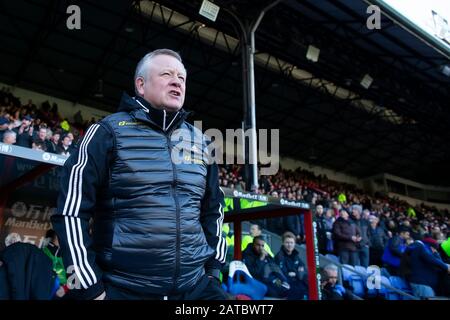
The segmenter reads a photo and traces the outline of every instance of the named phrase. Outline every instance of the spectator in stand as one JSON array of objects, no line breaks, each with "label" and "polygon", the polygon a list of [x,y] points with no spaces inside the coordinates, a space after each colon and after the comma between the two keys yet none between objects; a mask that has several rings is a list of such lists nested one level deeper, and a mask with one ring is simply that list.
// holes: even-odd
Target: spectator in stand
[{"label": "spectator in stand", "polygon": [[[442,261],[448,265],[450,264],[450,237],[448,237],[448,238],[438,245],[438,247],[437,251],[442,259]],[[448,297],[450,297],[450,275],[446,273],[440,281],[441,285],[440,290],[439,289],[441,295]]]},{"label": "spectator in stand", "polygon": [[336,220],[339,216],[339,212],[342,207],[341,204],[338,203],[338,201],[334,200],[333,199],[331,207],[334,213],[334,216]]},{"label": "spectator in stand", "polygon": [[4,139],[3,138],[4,133],[8,130],[10,130],[10,124],[9,115],[8,113],[4,114],[0,113],[0,139]]},{"label": "spectator in stand", "polygon": [[366,209],[364,209],[362,213],[362,219],[365,220],[369,222],[369,219],[371,215],[370,210]]},{"label": "spectator in stand", "polygon": [[6,144],[12,145],[16,143],[16,139],[17,133],[12,130],[6,130],[3,136],[3,138],[2,142]]},{"label": "spectator in stand", "polygon": [[359,300],[350,290],[346,289],[341,285],[337,283],[338,277],[338,268],[335,264],[330,264],[325,266],[321,272],[321,282],[322,300]]},{"label": "spectator in stand", "polygon": [[401,226],[399,229],[397,234],[387,242],[383,253],[382,260],[386,268],[391,275],[398,275],[399,273],[400,261],[401,257],[407,246],[407,240],[410,238],[409,233],[409,229]]},{"label": "spectator in stand", "polygon": [[53,153],[58,153],[58,147],[60,140],[60,132],[56,131],[52,136],[49,141],[48,148],[48,150],[46,151]]},{"label": "spectator in stand", "polygon": [[318,243],[318,249],[320,253],[325,254],[327,253],[327,239],[325,219],[323,215],[324,210],[322,205],[317,205],[316,208],[315,213],[316,213],[315,217],[316,227],[316,235]]},{"label": "spectator in stand", "polygon": [[62,138],[57,150],[57,154],[65,155],[66,156],[70,156],[70,154],[72,151],[71,145],[72,141],[68,135],[64,135]]},{"label": "spectator in stand", "polygon": [[437,251],[438,244],[433,238],[424,238],[423,241],[417,240],[406,248],[403,261],[407,260],[406,264],[410,267],[405,269],[404,270],[405,275],[411,286],[414,295],[421,298],[429,298],[434,297],[440,288],[439,281],[445,273],[450,275],[450,265],[444,263],[439,255]]},{"label": "spectator in stand", "polygon": [[265,241],[264,249],[268,254],[269,256],[273,258],[275,256],[274,255],[270,247],[267,243],[263,236],[261,227],[259,224],[253,223],[250,227],[250,231],[249,229],[250,234],[243,237],[242,236],[241,245],[241,250],[244,251],[247,247],[253,243],[255,237],[262,237]]},{"label": "spectator in stand", "polygon": [[332,231],[335,248],[342,264],[349,264],[354,266],[357,261],[357,243],[361,241],[360,231],[358,227],[354,224],[349,222],[349,215],[347,211],[341,208],[339,217],[336,221],[333,226],[333,231]]},{"label": "spectator in stand", "polygon": [[302,244],[305,240],[305,235],[303,221],[303,215],[291,215],[287,216],[284,216],[282,219],[283,223],[283,227],[285,231],[289,231],[293,233],[296,237],[297,241],[297,243]]},{"label": "spectator in stand", "polygon": [[32,145],[32,149],[40,151],[45,152],[47,147],[44,141],[40,140],[41,139],[37,139],[33,141]]},{"label": "spectator in stand", "polygon": [[248,246],[243,253],[243,261],[247,267],[250,273],[255,279],[264,283],[268,287],[267,295],[275,297],[287,297],[290,287],[290,286],[281,270],[270,256],[264,249],[265,241],[261,236],[254,237],[252,245]]},{"label": "spectator in stand", "polygon": [[369,226],[368,221],[361,218],[362,208],[360,205],[354,205],[351,207],[352,213],[352,221],[358,228],[360,232],[361,240],[356,244],[357,248],[356,259],[355,264],[367,268],[369,264],[369,243],[368,230]]},{"label": "spectator in stand", "polygon": [[325,214],[325,218],[324,219],[326,234],[327,240],[326,253],[330,253],[330,254],[334,253],[334,245],[332,237],[332,233],[334,222],[335,222],[334,213],[333,209],[328,209]]},{"label": "spectator in stand", "polygon": [[370,225],[368,229],[369,247],[369,261],[370,265],[382,266],[382,257],[384,249],[389,239],[389,238],[385,231],[379,224],[379,219],[374,216],[369,216],[369,223]]},{"label": "spectator in stand", "polygon": [[283,244],[280,250],[275,257],[275,261],[279,266],[291,287],[289,291],[288,300],[304,300],[308,293],[308,282],[305,265],[295,247],[296,242],[296,238],[294,234],[290,232],[285,232],[282,238]]},{"label": "spectator in stand", "polygon": [[33,141],[34,145],[35,144],[43,145],[44,146],[43,150],[46,152],[49,146],[49,143],[47,139],[47,135],[48,131],[47,127],[43,125],[42,124],[39,128],[37,135]]},{"label": "spectator in stand", "polygon": [[421,227],[420,222],[417,220],[412,220],[411,225],[410,235],[413,240],[422,240],[425,234],[425,232]]},{"label": "spectator in stand", "polygon": [[32,124],[33,118],[29,115],[27,115],[23,117],[21,126],[13,130],[17,133],[17,140],[16,145],[28,148],[32,147],[33,128]]}]

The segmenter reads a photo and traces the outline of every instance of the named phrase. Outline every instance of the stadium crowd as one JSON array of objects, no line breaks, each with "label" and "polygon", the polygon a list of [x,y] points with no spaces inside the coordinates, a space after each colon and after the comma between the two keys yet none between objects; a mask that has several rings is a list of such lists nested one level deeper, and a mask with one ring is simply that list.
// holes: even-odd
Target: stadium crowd
[{"label": "stadium crowd", "polygon": [[[340,264],[365,267],[374,265],[378,266],[391,276],[399,276],[408,281],[413,294],[422,298],[429,298],[437,295],[450,297],[450,267],[449,212],[424,205],[413,206],[398,198],[377,194],[370,196],[353,185],[332,181],[322,175],[317,176],[313,173],[303,169],[291,170],[281,169],[275,176],[261,176],[258,192],[277,198],[308,202],[313,206],[317,228],[316,232],[319,252],[324,255],[337,256]],[[305,242],[303,217],[299,215],[284,218],[253,221],[272,232],[281,235],[287,232],[293,234],[298,245]],[[237,165],[229,165],[221,167],[220,182],[223,187],[242,190],[245,186],[242,176],[242,167]],[[328,266],[327,271],[333,272],[333,266]]]},{"label": "stadium crowd", "polygon": [[47,101],[43,102],[39,108],[30,99],[26,104],[22,104],[19,98],[15,97],[7,87],[0,90],[0,141],[6,144],[15,145],[58,154],[69,156],[80,136],[82,136],[86,127],[95,122],[94,118],[89,121],[83,120],[80,110],[73,117],[74,121],[71,124],[68,119],[62,117],[58,110],[58,105],[55,103],[51,104]]}]

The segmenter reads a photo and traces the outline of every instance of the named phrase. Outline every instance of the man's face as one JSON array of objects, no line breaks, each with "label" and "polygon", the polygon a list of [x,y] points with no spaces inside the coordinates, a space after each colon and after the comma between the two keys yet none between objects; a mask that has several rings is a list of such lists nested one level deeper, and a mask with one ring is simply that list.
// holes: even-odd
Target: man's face
[{"label": "man's face", "polygon": [[410,235],[408,231],[405,231],[400,233],[400,237],[406,240],[409,239]]},{"label": "man's face", "polygon": [[327,271],[328,275],[328,282],[333,286],[335,286],[337,282],[337,278],[338,274],[337,271],[331,270],[329,270]]},{"label": "man's face", "polygon": [[258,226],[256,225],[251,225],[250,229],[250,233],[252,237],[255,237],[260,235],[261,233]]},{"label": "man's face", "polygon": [[360,219],[361,215],[359,210],[357,209],[353,209],[352,212],[353,217],[358,220]]},{"label": "man's face", "polygon": [[47,129],[43,128],[42,127],[39,131],[39,139],[44,140],[46,139],[47,133]]},{"label": "man's face", "polygon": [[64,137],[63,141],[63,145],[67,147],[71,145],[71,139],[67,136],[65,137]]},{"label": "man's face", "polygon": [[292,238],[286,238],[283,243],[283,245],[285,249],[289,254],[294,250],[295,246],[295,240]]},{"label": "man's face", "polygon": [[157,55],[150,60],[147,70],[147,76],[145,80],[141,78],[136,78],[136,88],[139,94],[155,108],[162,109],[173,112],[181,109],[184,103],[186,84],[186,71],[182,63],[174,57],[167,55]]},{"label": "man's face", "polygon": [[261,255],[264,249],[264,244],[266,243],[262,240],[257,240],[253,242],[253,248],[255,252],[257,255]]},{"label": "man's face", "polygon": [[55,134],[57,133],[53,134],[52,139],[52,141],[56,144],[58,143],[60,138],[60,134]]},{"label": "man's face", "polygon": [[344,210],[343,209],[340,213],[340,215],[344,220],[348,220],[349,216],[348,212]]},{"label": "man's face", "polygon": [[318,216],[322,216],[323,212],[323,207],[320,205],[319,204],[316,208],[316,212]]},{"label": "man's face", "polygon": [[25,127],[29,127],[31,123],[31,121],[26,119],[23,119],[22,121],[22,125]]}]

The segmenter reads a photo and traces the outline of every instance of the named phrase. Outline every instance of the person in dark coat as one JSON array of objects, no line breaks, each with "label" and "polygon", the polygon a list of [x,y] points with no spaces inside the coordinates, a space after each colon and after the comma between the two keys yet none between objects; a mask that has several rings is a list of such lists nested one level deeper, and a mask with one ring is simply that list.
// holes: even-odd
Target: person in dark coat
[{"label": "person in dark coat", "polygon": [[[413,294],[417,296],[426,298],[435,296],[439,289],[439,281],[443,274],[450,274],[450,265],[444,263],[437,252],[437,243],[434,239],[428,238],[424,238],[423,241],[417,240],[406,248],[404,254],[409,257],[409,265],[410,271],[407,275],[407,279],[410,283],[413,290]],[[430,288],[424,288],[423,286],[426,286]]]},{"label": "person in dark coat", "polygon": [[386,233],[385,229],[379,226],[379,219],[374,216],[369,216],[369,223],[370,225],[368,229],[369,245],[369,259],[370,265],[382,266],[382,257],[384,248],[386,244],[389,239]]},{"label": "person in dark coat", "polygon": [[[0,291],[4,297],[8,296],[12,300],[49,300],[55,297],[56,290],[59,288],[59,280],[53,269],[52,261],[38,248],[35,245],[27,243],[17,242],[5,248],[0,255],[0,259],[2,263],[0,276],[8,279],[7,284],[0,280]],[[9,291],[7,294],[5,291]]]},{"label": "person in dark coat", "polygon": [[360,298],[354,295],[350,290],[345,288],[341,285],[337,283],[338,277],[338,270],[337,266],[333,264],[329,264],[324,267],[321,272],[321,284],[322,300],[360,300]]},{"label": "person in dark coat", "polygon": [[352,205],[352,221],[358,228],[360,232],[361,240],[357,244],[356,258],[355,264],[360,265],[367,268],[369,264],[369,243],[368,230],[369,226],[368,221],[361,218],[362,212],[362,207],[359,205]]},{"label": "person in dark coat", "polygon": [[247,246],[243,253],[243,261],[247,267],[250,273],[255,279],[264,283],[267,287],[267,296],[270,296],[279,298],[283,298],[287,297],[291,287],[288,282],[287,278],[283,274],[281,270],[277,265],[274,260],[264,249],[265,242],[261,235],[254,237],[252,245]]},{"label": "person in dark coat", "polygon": [[393,238],[389,239],[385,247],[382,258],[382,262],[387,269],[391,275],[398,275],[399,271],[400,263],[402,255],[405,250],[407,246],[407,240],[410,238],[409,233],[409,228],[402,226],[398,230],[398,232]]},{"label": "person in dark coat", "polygon": [[[198,300],[207,299],[226,300],[227,296],[220,284],[220,272],[225,262],[227,247],[222,231],[224,196],[219,185],[219,170],[210,147],[211,139],[186,120],[190,113],[183,109],[186,86],[186,70],[178,53],[169,49],[158,49],[145,55],[137,65],[134,78],[135,98],[123,93],[117,112],[109,115],[87,129],[84,135],[61,169],[59,194],[56,209],[50,220],[58,236],[64,264],[73,267],[68,277],[75,277],[80,285],[69,290],[80,299],[113,299]],[[92,237],[89,222],[93,218]]]},{"label": "person in dark coat", "polygon": [[324,216],[323,215],[324,210],[322,205],[317,205],[316,208],[315,223],[316,221],[316,233],[318,244],[318,249],[321,254],[326,254],[327,252],[327,229]]},{"label": "person in dark coat", "polygon": [[348,212],[343,208],[340,212],[340,216],[333,225],[333,229],[332,233],[335,247],[339,257],[342,264],[347,264],[354,265],[357,260],[356,253],[357,255],[357,243],[361,241],[360,231],[358,227],[354,224],[349,222],[349,216]]},{"label": "person in dark coat", "polygon": [[282,218],[284,231],[285,230],[286,231],[292,232],[296,237],[296,241],[297,243],[301,243],[305,240],[304,236],[305,232],[304,233],[303,215],[289,215]]},{"label": "person in dark coat", "polygon": [[282,238],[283,244],[280,250],[275,257],[275,261],[279,266],[284,275],[288,280],[288,282],[291,286],[288,297],[289,300],[301,300],[306,299],[308,292],[308,283],[305,265],[300,257],[299,253],[295,248],[295,235],[290,232],[285,232]]}]

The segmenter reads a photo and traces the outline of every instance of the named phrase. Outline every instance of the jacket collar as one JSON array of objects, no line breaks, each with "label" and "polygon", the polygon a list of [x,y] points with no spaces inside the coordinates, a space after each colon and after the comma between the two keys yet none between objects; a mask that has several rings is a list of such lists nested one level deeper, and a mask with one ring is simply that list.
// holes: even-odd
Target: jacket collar
[{"label": "jacket collar", "polygon": [[149,123],[157,127],[163,131],[168,132],[179,126],[183,120],[187,118],[191,112],[188,112],[181,108],[178,112],[167,112],[169,111],[154,108],[150,103],[143,98],[138,96],[136,97],[130,97],[128,94],[124,93],[123,94],[118,111],[122,111],[129,112],[137,119],[144,122]]}]

